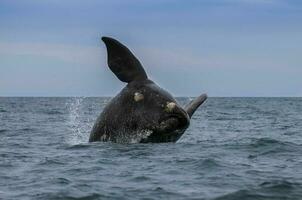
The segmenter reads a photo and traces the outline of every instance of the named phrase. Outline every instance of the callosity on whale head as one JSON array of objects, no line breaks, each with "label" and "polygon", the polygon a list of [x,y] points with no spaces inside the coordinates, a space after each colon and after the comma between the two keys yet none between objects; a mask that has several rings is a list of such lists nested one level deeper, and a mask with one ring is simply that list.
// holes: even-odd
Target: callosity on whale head
[{"label": "callosity on whale head", "polygon": [[102,38],[107,48],[108,60],[108,65],[112,72],[122,81],[127,83],[120,93],[110,101],[96,121],[90,135],[89,142],[100,141],[108,141],[122,143],[126,143],[169,142],[176,142],[182,135],[190,124],[190,119],[195,111],[207,98],[206,94],[201,95],[182,108],[174,98],[169,93],[158,86],[152,81],[148,79],[146,72],[137,58],[131,53],[129,49],[116,40],[108,37]]}]

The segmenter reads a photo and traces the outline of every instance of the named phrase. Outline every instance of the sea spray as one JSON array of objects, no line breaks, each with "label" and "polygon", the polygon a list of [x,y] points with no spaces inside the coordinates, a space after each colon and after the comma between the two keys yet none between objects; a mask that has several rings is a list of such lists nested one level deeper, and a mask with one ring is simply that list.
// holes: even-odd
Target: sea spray
[{"label": "sea spray", "polygon": [[66,136],[66,142],[69,144],[74,145],[82,143],[86,143],[88,140],[90,128],[90,123],[85,122],[83,118],[83,112],[84,114],[83,106],[83,102],[85,99],[85,97],[74,97],[69,100],[69,102],[67,102],[67,106],[69,111],[69,116],[67,122],[69,132]]}]

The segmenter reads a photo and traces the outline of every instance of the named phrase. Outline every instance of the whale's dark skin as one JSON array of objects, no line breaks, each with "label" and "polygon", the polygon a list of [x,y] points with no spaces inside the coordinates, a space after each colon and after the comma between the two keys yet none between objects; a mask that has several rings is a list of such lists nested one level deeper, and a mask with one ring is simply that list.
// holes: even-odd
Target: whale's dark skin
[{"label": "whale's dark skin", "polygon": [[108,141],[120,143],[145,143],[152,142],[156,143],[167,142],[176,142],[183,134],[189,125],[191,117],[196,110],[207,98],[206,94],[201,95],[192,101],[183,108],[179,105],[172,95],[155,84],[153,81],[149,80],[145,71],[138,59],[131,53],[129,49],[113,38],[105,37],[101,37],[107,47],[108,61],[108,65],[112,72],[122,81],[127,83],[120,93],[110,101],[96,121],[90,135],[89,142],[100,141]]}]

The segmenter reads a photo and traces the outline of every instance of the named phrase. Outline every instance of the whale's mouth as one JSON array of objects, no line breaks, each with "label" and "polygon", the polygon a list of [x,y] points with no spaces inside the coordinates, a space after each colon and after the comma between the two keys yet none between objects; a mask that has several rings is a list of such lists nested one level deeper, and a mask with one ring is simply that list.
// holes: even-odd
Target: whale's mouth
[{"label": "whale's mouth", "polygon": [[190,121],[188,115],[170,115],[160,120],[159,123],[158,127],[151,132],[153,133],[146,138],[145,138],[140,141],[141,143],[158,142],[156,143],[163,142],[176,142],[182,135],[186,129],[189,125]]},{"label": "whale's mouth", "polygon": [[173,115],[171,115],[161,120],[160,119],[158,131],[161,132],[165,132],[167,133],[172,132],[176,130],[179,130],[187,128],[189,124],[189,120],[187,116]]}]

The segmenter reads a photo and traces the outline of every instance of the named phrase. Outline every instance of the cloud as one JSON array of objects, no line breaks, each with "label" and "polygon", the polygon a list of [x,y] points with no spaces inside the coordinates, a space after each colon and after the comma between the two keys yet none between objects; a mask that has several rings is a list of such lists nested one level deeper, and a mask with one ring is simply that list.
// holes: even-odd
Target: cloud
[{"label": "cloud", "polygon": [[41,57],[42,56],[56,59],[70,63],[85,64],[91,64],[95,65],[100,63],[101,59],[100,59],[104,53],[101,48],[89,46],[63,45],[65,44],[54,44],[32,43],[0,43],[0,55],[8,55],[12,56],[25,55]]},{"label": "cloud", "polygon": [[267,55],[265,56],[254,53],[252,56],[248,51],[245,55],[238,55],[233,53],[217,54],[202,55],[195,52],[191,49],[175,49],[151,48],[145,47],[147,48],[139,48],[138,50],[139,54],[136,54],[139,59],[151,71],[155,70],[154,68],[181,69],[201,70],[206,69],[213,70],[211,69],[224,70],[237,70],[235,69],[244,70],[257,70],[262,69],[259,71],[268,70],[283,70],[292,71],[296,70],[295,62],[290,62],[283,58],[276,59],[276,58]]}]

